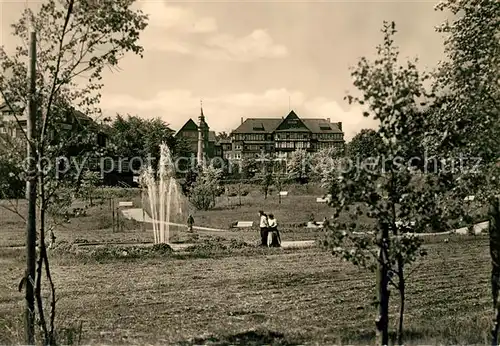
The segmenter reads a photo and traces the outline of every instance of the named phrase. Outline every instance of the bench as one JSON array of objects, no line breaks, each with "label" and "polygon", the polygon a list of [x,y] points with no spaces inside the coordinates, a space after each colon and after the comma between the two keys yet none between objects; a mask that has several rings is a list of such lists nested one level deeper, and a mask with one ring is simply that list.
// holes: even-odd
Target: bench
[{"label": "bench", "polygon": [[117,206],[122,207],[133,207],[133,202],[129,201],[122,201],[124,202],[119,202],[119,205]]},{"label": "bench", "polygon": [[332,195],[330,194],[328,194],[324,197],[320,197],[316,198],[316,202],[319,203],[330,203],[332,200]]},{"label": "bench", "polygon": [[411,226],[411,227],[415,226],[415,221],[406,222],[400,221],[396,221],[395,224],[397,227],[406,226]]},{"label": "bench", "polygon": [[396,221],[395,224],[396,227],[404,232],[410,231],[413,227],[415,227],[416,222],[414,221],[405,221],[407,222],[400,221]]},{"label": "bench", "polygon": [[309,221],[307,224],[306,228],[319,228],[323,227],[323,221],[319,222],[317,222]]},{"label": "bench", "polygon": [[232,227],[241,228],[249,228],[253,226],[253,221],[239,221]]},{"label": "bench", "polygon": [[279,194],[281,196],[287,196],[288,195],[288,191],[280,191]]}]

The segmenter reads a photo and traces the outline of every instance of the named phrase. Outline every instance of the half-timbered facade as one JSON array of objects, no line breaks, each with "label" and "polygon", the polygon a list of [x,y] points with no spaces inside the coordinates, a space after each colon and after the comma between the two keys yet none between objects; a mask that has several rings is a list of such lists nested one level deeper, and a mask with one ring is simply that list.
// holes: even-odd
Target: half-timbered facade
[{"label": "half-timbered facade", "polygon": [[297,114],[292,110],[285,118],[250,118],[243,121],[240,126],[231,133],[231,140],[232,146],[230,152],[224,151],[226,159],[237,160],[248,158],[256,158],[263,153],[272,155],[278,158],[286,159],[290,153],[296,150],[301,149],[311,152],[315,152],[327,148],[337,148],[341,151],[344,147],[344,135],[341,122],[333,123],[329,119],[299,118]]}]

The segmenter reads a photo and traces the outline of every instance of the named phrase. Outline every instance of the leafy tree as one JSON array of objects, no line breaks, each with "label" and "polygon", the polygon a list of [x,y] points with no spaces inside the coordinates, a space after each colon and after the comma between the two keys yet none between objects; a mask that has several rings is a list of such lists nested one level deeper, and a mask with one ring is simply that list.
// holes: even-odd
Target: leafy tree
[{"label": "leafy tree", "polygon": [[263,162],[262,167],[263,168],[261,176],[261,182],[260,180],[262,191],[264,194],[265,199],[267,199],[268,194],[271,187],[274,181],[272,166],[272,161],[266,161],[268,162]]},{"label": "leafy tree", "polygon": [[96,190],[97,185],[99,185],[101,180],[100,181],[100,176],[98,172],[88,170],[83,172],[80,181],[79,195],[90,202],[90,206],[93,206],[93,196]]},{"label": "leafy tree", "polygon": [[243,179],[253,179],[255,176],[258,170],[258,163],[255,159],[245,158],[241,160],[240,165],[240,170],[241,172],[240,177]]},{"label": "leafy tree", "polygon": [[283,191],[284,184],[284,180],[282,175],[278,173],[278,174],[275,175],[274,180],[274,184],[278,192],[278,201],[280,205],[281,203],[281,197],[282,199],[280,192]]},{"label": "leafy tree", "polygon": [[193,187],[197,179],[198,174],[195,170],[191,169],[187,172],[183,185],[182,183],[182,189],[184,194],[189,197],[191,193]]},{"label": "leafy tree", "polygon": [[[165,143],[168,145],[175,159],[188,157],[189,150],[187,142],[182,138],[175,137],[174,132],[167,123],[158,118],[154,119],[145,119],[135,116],[129,116],[126,118],[118,114],[110,125],[110,142],[113,143],[113,154],[120,157],[135,158],[141,158],[143,161],[152,158],[153,169],[159,161],[160,155],[160,144]],[[178,159],[179,171],[186,171],[190,163]],[[139,170],[140,161],[135,161],[136,165],[133,170]]]},{"label": "leafy tree", "polygon": [[[89,150],[96,136],[90,131],[81,131],[85,126],[81,126],[78,131],[64,131],[60,124],[71,118],[78,123],[83,117],[74,117],[82,113],[87,116],[99,116],[100,90],[102,86],[102,71],[106,68],[116,68],[120,59],[129,51],[138,54],[142,54],[142,47],[137,44],[140,32],[146,27],[147,17],[140,12],[132,9],[133,0],[103,1],[73,1],[45,0],[36,13],[27,8],[13,26],[13,35],[23,41],[10,55],[1,47],[0,52],[0,91],[5,102],[20,123],[17,117],[26,107],[29,95],[27,77],[28,51],[25,44],[29,41],[29,25],[33,26],[37,34],[36,92],[33,99],[36,105],[35,139],[27,143],[36,154],[38,164],[34,172],[27,172],[29,177],[37,177],[39,214],[39,256],[35,278],[28,272],[23,281],[27,288],[26,328],[27,344],[35,344],[34,326],[35,311],[30,293],[33,287],[37,308],[38,320],[42,330],[44,344],[55,344],[55,292],[50,273],[48,257],[45,245],[46,215],[62,188],[73,190],[79,172],[70,164],[63,179],[57,170],[49,168],[49,161],[54,168],[56,158],[67,153],[68,148],[78,148],[82,143],[86,143],[85,150]],[[51,304],[50,321],[46,320],[42,301],[41,282],[43,267],[51,288]],[[19,153],[18,162],[22,161],[25,153]],[[101,155],[95,149],[92,155]],[[22,131],[23,138],[27,138],[26,132]]]},{"label": "leafy tree", "polygon": [[288,178],[297,182],[303,184],[307,183],[310,177],[312,169],[309,155],[306,150],[299,149],[292,152],[291,157],[287,161],[287,166]]},{"label": "leafy tree", "polygon": [[217,169],[212,166],[207,166],[202,169],[197,178],[195,182],[191,191],[190,199],[192,204],[199,210],[209,210],[215,206],[216,198],[219,192],[220,188],[220,180],[222,173],[222,169]]},{"label": "leafy tree", "polygon": [[213,160],[213,163],[216,168],[218,168],[222,169],[222,175],[223,179],[230,179],[235,176],[234,175],[233,169],[231,161],[225,158],[218,158],[215,160]]},{"label": "leafy tree", "polygon": [[[376,325],[381,344],[388,345],[389,299],[389,285],[393,285],[400,293],[400,310],[397,344],[403,344],[403,320],[405,301],[405,289],[408,276],[405,269],[421,255],[426,254],[420,250],[421,238],[408,236],[408,232],[424,232],[436,224],[442,215],[438,197],[443,192],[436,176],[421,174],[415,169],[409,169],[409,164],[403,160],[415,136],[419,136],[423,132],[413,124],[423,122],[424,113],[420,109],[420,102],[430,97],[422,85],[426,77],[418,72],[414,62],[409,61],[402,65],[398,64],[398,51],[393,42],[396,24],[383,22],[383,43],[377,47],[377,59],[373,61],[362,58],[352,72],[354,84],[361,92],[362,96],[358,98],[348,96],[348,101],[368,106],[370,112],[365,112],[364,116],[372,116],[379,121],[378,134],[383,141],[372,154],[384,158],[383,162],[375,161],[370,166],[359,166],[343,167],[338,177],[332,181],[332,191],[339,197],[331,202],[335,209],[336,220],[328,232],[325,243],[339,256],[355,264],[377,272],[377,302],[379,313]],[[375,221],[373,225],[362,225],[359,218],[363,213]],[[351,218],[349,223],[341,223],[338,218],[341,212],[348,212]]]},{"label": "leafy tree", "polygon": [[224,131],[223,132],[219,132],[216,136],[216,139],[219,140],[225,140],[230,139],[230,135]]},{"label": "leafy tree", "polygon": [[440,10],[447,10],[456,17],[452,23],[447,21],[437,29],[445,35],[445,49],[448,59],[439,66],[434,85],[435,93],[439,95],[435,103],[430,121],[429,146],[432,154],[446,158],[440,161],[441,168],[451,172],[445,181],[450,191],[449,198],[457,202],[450,208],[456,208],[455,213],[467,215],[467,205],[461,202],[469,195],[475,195],[475,201],[488,202],[490,198],[499,192],[498,168],[496,164],[500,156],[500,125],[498,121],[500,105],[500,87],[498,83],[498,64],[500,57],[500,43],[498,39],[500,6],[496,1],[481,0],[442,1],[436,8]]},{"label": "leafy tree", "polygon": [[497,163],[500,155],[500,86],[498,82],[500,58],[500,42],[499,38],[500,18],[500,3],[492,0],[446,0],[439,3],[436,9],[449,12],[453,19],[442,24],[438,29],[445,37],[445,51],[447,58],[438,68],[434,89],[439,96],[433,111],[430,147],[435,155],[446,157],[441,163],[442,168],[452,171],[444,182],[448,187],[450,200],[454,201],[453,205],[448,206],[452,213],[463,216],[469,223],[474,221],[468,217],[467,203],[463,203],[464,196],[475,195],[475,203],[490,204],[490,249],[492,260],[492,273],[491,278],[493,306],[495,315],[492,331],[492,344],[498,344],[498,330],[500,322],[500,307],[498,303],[498,293],[500,285],[500,229],[499,225],[500,205],[498,201],[500,176],[500,168]]},{"label": "leafy tree", "polygon": [[333,182],[337,180],[339,175],[342,159],[337,149],[333,148],[326,148],[319,151],[314,154],[311,160],[312,173],[312,177],[321,184],[321,186],[327,190],[327,193],[332,193],[334,186]]},{"label": "leafy tree", "polygon": [[129,116],[126,118],[119,114],[117,115],[110,125],[109,135],[110,143],[112,143],[113,149],[116,154],[125,157],[135,157],[137,156],[142,157],[144,153],[144,145],[145,133],[144,119],[133,116]]},{"label": "leafy tree", "polygon": [[19,166],[18,166],[16,161],[13,162],[6,154],[0,154],[0,199],[15,199],[22,198],[25,192],[25,183],[24,179],[23,172]]},{"label": "leafy tree", "polygon": [[231,180],[239,180],[243,178],[242,163],[240,162],[235,161],[231,160],[225,160],[226,164],[223,169],[223,176],[226,177]]},{"label": "leafy tree", "polygon": [[370,158],[375,158],[378,152],[378,147],[383,145],[382,139],[377,131],[372,129],[363,129],[358,133],[357,133],[347,145],[347,154],[351,159],[358,160],[362,162]]}]

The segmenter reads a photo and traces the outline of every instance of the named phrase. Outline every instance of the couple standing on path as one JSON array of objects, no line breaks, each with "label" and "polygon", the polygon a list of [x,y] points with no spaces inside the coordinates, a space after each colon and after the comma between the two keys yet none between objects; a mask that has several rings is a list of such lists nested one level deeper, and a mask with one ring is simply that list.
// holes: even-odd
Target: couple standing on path
[{"label": "couple standing on path", "polygon": [[277,221],[272,214],[266,215],[263,210],[259,211],[260,221],[261,246],[272,247],[281,247],[281,240],[279,232],[277,226]]}]

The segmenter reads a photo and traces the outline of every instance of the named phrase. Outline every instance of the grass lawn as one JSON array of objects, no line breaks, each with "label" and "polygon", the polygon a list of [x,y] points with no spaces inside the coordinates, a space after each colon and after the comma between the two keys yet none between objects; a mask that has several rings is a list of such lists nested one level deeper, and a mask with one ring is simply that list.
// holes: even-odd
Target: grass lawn
[{"label": "grass lawn", "polygon": [[[195,219],[195,225],[228,230],[222,233],[203,232],[204,234],[221,236],[253,242],[259,240],[258,225],[258,211],[262,209],[269,213],[274,213],[280,224],[280,230],[283,240],[312,240],[317,238],[321,231],[296,226],[301,223],[306,223],[313,214],[316,221],[321,221],[325,216],[330,217],[332,213],[331,208],[324,204],[315,202],[319,194],[315,194],[301,191],[300,195],[290,195],[283,198],[280,204],[276,195],[269,196],[266,200],[259,192],[251,192],[248,196],[241,196],[241,206],[239,197],[222,196],[217,199],[217,204],[214,209],[207,211],[192,211]],[[112,231],[113,214],[108,200],[102,204],[88,208],[86,216],[81,216],[71,219],[69,223],[58,225],[54,231],[58,241],[64,240],[70,242],[81,239],[91,242],[153,242],[153,234],[151,225],[144,227],[139,223],[121,218],[123,226],[123,231],[117,232]],[[0,246],[22,246],[24,242],[25,223],[23,219],[17,215],[4,209],[0,205]],[[21,215],[26,215],[26,201],[21,201],[16,205],[7,201],[0,201],[1,205],[17,209]],[[254,221],[254,227],[250,229],[229,229],[230,225],[236,221]],[[115,198],[116,205],[121,201],[134,201],[134,207],[141,208],[140,195]],[[77,200],[74,207],[83,207],[85,203]],[[100,202],[97,198],[94,202]]]},{"label": "grass lawn", "polygon": [[[61,343],[68,344],[81,337],[80,343],[119,344],[200,344],[212,341],[229,344],[373,344],[376,310],[371,304],[374,293],[375,276],[339,260],[318,248],[296,250],[244,248],[231,250],[221,253],[207,251],[204,255],[167,255],[150,258],[110,258],[103,260],[90,256],[50,255],[58,302],[57,326],[62,336]],[[408,331],[407,344],[483,344],[488,342],[491,304],[489,278],[490,263],[488,242],[485,237],[453,236],[447,244],[438,237],[426,239],[427,257],[419,261],[408,283],[405,324]],[[0,344],[23,343],[21,321],[24,297],[17,289],[25,265],[24,250],[10,247],[23,245],[25,228],[22,218],[0,209]],[[284,197],[280,205],[275,195],[265,199],[253,193],[242,198],[242,206],[236,206],[239,197],[220,197],[214,210],[195,213],[196,225],[225,228],[233,221],[258,221],[257,210],[273,212],[281,223],[289,225],[308,221],[312,213],[318,221],[332,213],[329,207],[314,202],[318,194],[306,191]],[[110,206],[106,203],[87,209],[87,216],[72,219],[70,223],[56,227],[57,241],[118,242],[135,242],[152,241],[152,231],[144,230],[137,222],[123,221],[123,231],[113,232],[111,228],[112,219]],[[322,232],[289,226],[282,226],[282,240],[309,240],[317,238]],[[211,234],[251,242],[260,239],[256,228],[249,230],[237,230]],[[393,290],[391,323],[394,331],[398,304],[398,293]],[[138,197],[125,197],[118,200],[134,200],[138,208]],[[21,202],[18,209],[24,215],[26,206]]]},{"label": "grass lawn", "polygon": [[[374,291],[374,276],[317,249],[282,251],[269,250],[268,254],[261,251],[215,258],[166,258],[106,261],[101,263],[67,258],[53,258],[53,272],[58,298],[58,327],[72,330],[82,324],[81,342],[114,344],[179,343],[191,344],[217,340],[224,340],[232,344],[254,340],[256,344],[319,343],[323,344],[344,343],[368,344],[372,342],[376,311],[370,304]],[[426,245],[430,255],[421,261],[408,284],[406,324],[408,331],[407,344],[460,344],[487,343],[490,316],[488,243],[484,237],[451,238],[449,243],[440,242]],[[20,323],[23,299],[17,288],[24,263],[20,250],[2,251],[0,281],[0,343],[22,342]],[[396,324],[397,293],[393,292],[392,325]]]}]

